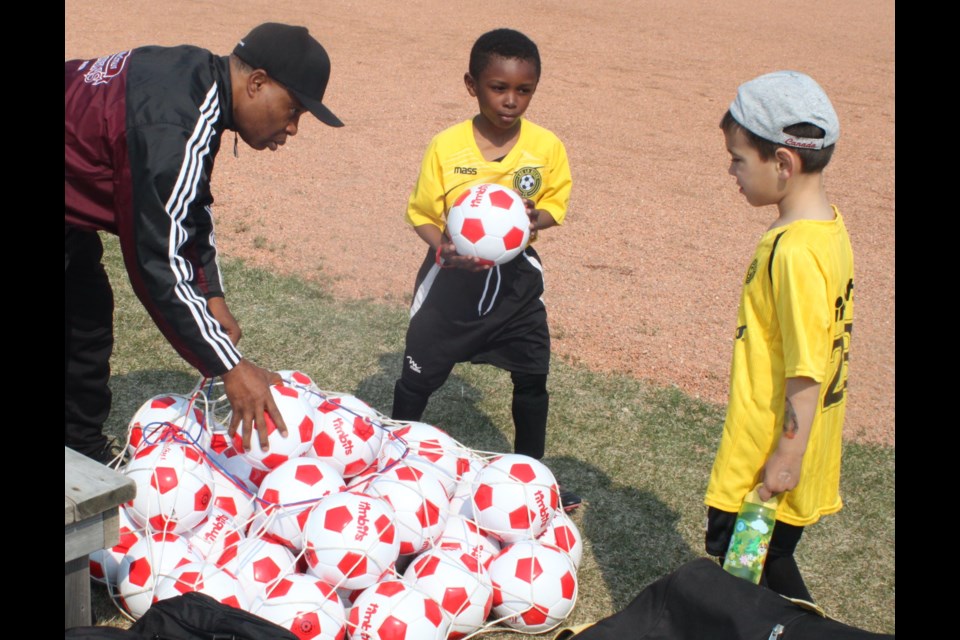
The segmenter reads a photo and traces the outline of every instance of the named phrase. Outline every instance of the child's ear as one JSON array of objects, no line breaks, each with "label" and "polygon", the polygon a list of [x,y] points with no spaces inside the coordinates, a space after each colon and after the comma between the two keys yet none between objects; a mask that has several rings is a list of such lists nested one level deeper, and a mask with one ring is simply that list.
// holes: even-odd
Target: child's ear
[{"label": "child's ear", "polygon": [[777,170],[781,179],[787,179],[801,173],[802,162],[798,154],[792,150],[784,147],[780,147],[776,150],[774,158],[777,163]]},{"label": "child's ear", "polygon": [[464,83],[470,96],[475,97],[477,96],[477,92],[476,81],[468,71],[464,76]]}]

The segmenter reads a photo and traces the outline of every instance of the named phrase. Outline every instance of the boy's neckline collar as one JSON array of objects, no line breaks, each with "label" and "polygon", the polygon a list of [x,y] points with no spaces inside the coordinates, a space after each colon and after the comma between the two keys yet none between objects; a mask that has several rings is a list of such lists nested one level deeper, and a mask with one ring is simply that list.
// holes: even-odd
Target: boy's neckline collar
[{"label": "boy's neckline collar", "polygon": [[474,148],[477,154],[482,161],[489,163],[498,163],[506,161],[510,156],[516,152],[525,134],[526,127],[524,126],[525,118],[521,116],[517,124],[518,132],[512,146],[504,154],[500,148],[500,152],[495,159],[488,159],[484,154],[478,139],[478,131],[475,124],[476,116],[466,121],[468,132]]},{"label": "boy's neckline collar", "polygon": [[828,224],[837,223],[843,219],[836,204],[829,204],[833,214],[832,218],[819,218],[799,217],[784,221],[778,218],[768,227],[767,232],[785,228],[794,224],[799,223]]}]

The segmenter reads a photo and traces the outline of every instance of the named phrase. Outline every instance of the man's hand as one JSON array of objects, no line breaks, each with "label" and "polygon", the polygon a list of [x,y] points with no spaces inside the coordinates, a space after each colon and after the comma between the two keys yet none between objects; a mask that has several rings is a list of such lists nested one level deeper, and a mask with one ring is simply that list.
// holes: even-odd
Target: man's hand
[{"label": "man's hand", "polygon": [[242,335],[242,332],[239,324],[230,311],[223,297],[213,297],[208,300],[208,308],[214,317],[223,327],[234,346],[237,345]]},{"label": "man's hand", "polygon": [[256,428],[261,449],[265,451],[269,448],[268,444],[267,417],[274,422],[282,436],[287,437],[287,428],[270,391],[270,385],[282,382],[280,375],[259,367],[243,358],[239,364],[222,375],[226,394],[232,410],[231,420],[228,433],[232,437],[241,426],[243,449],[250,450],[252,432]]}]

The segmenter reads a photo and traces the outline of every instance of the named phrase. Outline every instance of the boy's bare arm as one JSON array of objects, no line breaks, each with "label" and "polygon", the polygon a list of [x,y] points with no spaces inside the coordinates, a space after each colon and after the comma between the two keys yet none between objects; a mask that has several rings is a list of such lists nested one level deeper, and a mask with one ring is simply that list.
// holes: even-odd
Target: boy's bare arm
[{"label": "boy's bare arm", "polygon": [[419,237],[430,246],[432,250],[436,251],[437,249],[446,239],[442,231],[436,226],[432,224],[423,224],[414,228]]},{"label": "boy's bare arm", "polygon": [[808,377],[787,378],[783,426],[777,448],[764,465],[763,484],[759,490],[759,495],[762,500],[768,500],[772,495],[793,489],[799,482],[803,459],[820,395],[820,383]]}]

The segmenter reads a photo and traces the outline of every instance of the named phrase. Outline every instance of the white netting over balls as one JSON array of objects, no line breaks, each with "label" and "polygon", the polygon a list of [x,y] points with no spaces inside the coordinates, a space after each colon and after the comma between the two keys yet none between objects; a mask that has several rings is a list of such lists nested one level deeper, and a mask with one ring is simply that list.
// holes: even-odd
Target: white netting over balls
[{"label": "white netting over balls", "polygon": [[404,573],[404,578],[439,603],[451,623],[450,633],[452,637],[462,637],[480,630],[491,613],[494,591],[489,575],[482,562],[472,555],[468,549],[445,549],[437,547],[418,556]]},{"label": "white netting over balls", "polygon": [[541,633],[557,626],[568,616],[576,602],[577,588],[576,567],[568,555],[558,548],[533,540],[517,541],[500,552],[490,564],[489,573],[493,586],[493,614],[497,621],[515,630],[530,633]]},{"label": "white netting over balls", "polygon": [[105,584],[122,614],[137,619],[156,601],[194,589],[271,620],[305,638],[380,637],[377,629],[408,625],[413,638],[469,638],[496,630],[541,634],[561,624],[577,601],[576,571],[584,548],[579,530],[560,507],[557,483],[551,471],[539,461],[522,455],[468,449],[440,428],[422,422],[393,421],[353,395],[321,390],[305,372],[285,369],[271,391],[289,431],[285,439],[269,420],[269,449],[261,450],[254,433],[250,450],[245,452],[239,435],[227,433],[232,416],[221,382],[202,379],[189,394],[164,393],[146,400],[128,424],[127,461],[118,460],[112,465],[137,483],[137,498],[121,507],[121,536],[117,546],[90,554],[91,577]]}]

